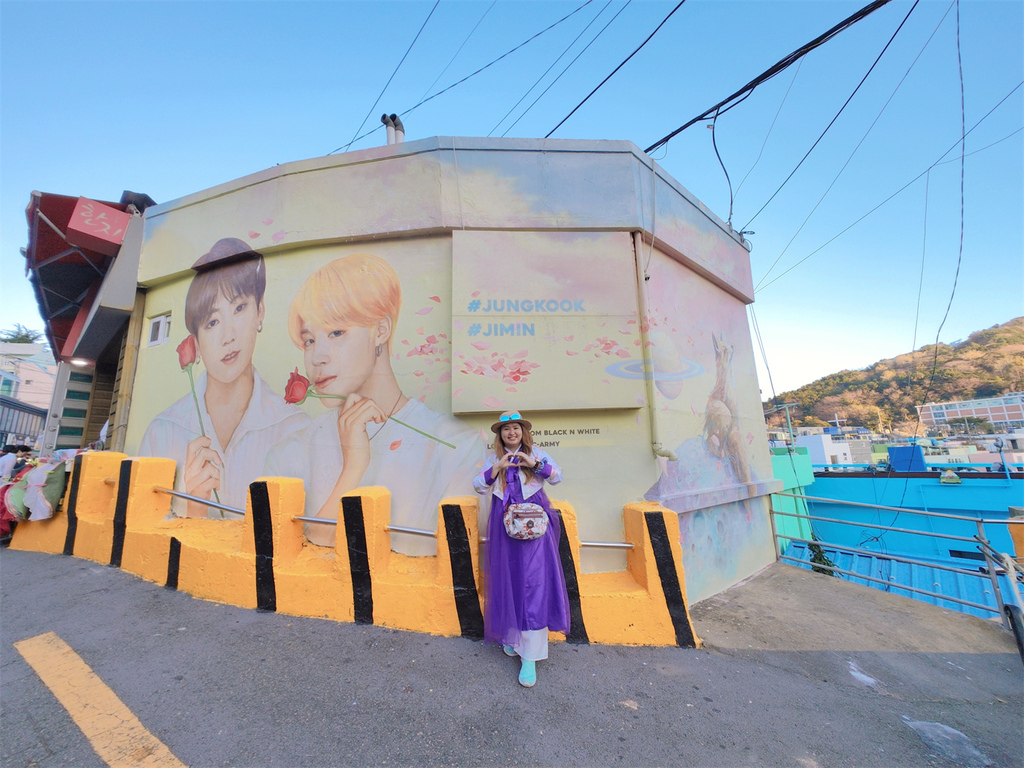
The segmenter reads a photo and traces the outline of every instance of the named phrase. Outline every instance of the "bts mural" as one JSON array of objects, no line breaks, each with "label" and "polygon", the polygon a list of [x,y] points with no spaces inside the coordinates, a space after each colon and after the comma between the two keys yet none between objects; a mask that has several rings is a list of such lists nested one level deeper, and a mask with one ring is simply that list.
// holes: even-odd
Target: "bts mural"
[{"label": "bts mural", "polygon": [[[249,484],[262,473],[267,447],[306,425],[310,419],[297,407],[287,403],[261,378],[253,364],[254,351],[265,321],[266,264],[264,258],[239,239],[227,238],[220,240],[191,267],[196,271],[185,300],[184,317],[189,336],[177,347],[179,365],[188,375],[191,391],[154,418],[146,430],[139,449],[140,455],[173,458],[178,464],[176,487],[181,492],[244,510]],[[171,509],[180,517],[238,517],[202,503],[175,498]],[[201,363],[204,370],[195,379],[192,367]]]},{"label": "bts mural", "polygon": [[[287,321],[290,339],[301,353],[306,376],[292,372],[287,395],[294,403],[313,396],[328,410],[299,431],[292,434],[269,450],[264,475],[302,478],[306,492],[306,516],[336,519],[342,496],[359,486],[383,486],[391,489],[391,518],[394,525],[434,530],[439,501],[472,492],[472,480],[485,448],[477,434],[447,415],[440,414],[403,393],[392,367],[393,344],[401,305],[401,285],[395,270],[385,260],[371,254],[354,254],[331,261],[308,278],[292,301]],[[437,548],[432,540],[407,534],[393,534],[393,548],[406,554],[432,554]],[[305,535],[312,543],[334,546],[335,527],[307,522]]]}]

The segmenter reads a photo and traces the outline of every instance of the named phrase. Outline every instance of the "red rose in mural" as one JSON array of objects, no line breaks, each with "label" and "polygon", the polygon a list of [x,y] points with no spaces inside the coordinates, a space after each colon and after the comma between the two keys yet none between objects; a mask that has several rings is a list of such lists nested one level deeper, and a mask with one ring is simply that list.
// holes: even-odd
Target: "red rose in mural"
[{"label": "red rose in mural", "polygon": [[195,363],[197,359],[197,350],[195,336],[189,335],[177,346],[177,353],[180,367],[183,369]]},{"label": "red rose in mural", "polygon": [[299,374],[297,368],[289,375],[289,379],[286,385],[284,398],[287,403],[296,404],[302,403],[306,398],[310,385],[310,381],[305,377]]}]

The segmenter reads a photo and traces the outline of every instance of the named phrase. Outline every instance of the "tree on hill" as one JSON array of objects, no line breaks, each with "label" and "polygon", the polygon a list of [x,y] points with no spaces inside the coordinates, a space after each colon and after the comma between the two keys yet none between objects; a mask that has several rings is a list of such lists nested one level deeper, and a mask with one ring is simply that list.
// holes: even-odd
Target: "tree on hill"
[{"label": "tree on hill", "polygon": [[919,434],[916,406],[929,402],[942,402],[995,396],[1024,389],[1024,316],[974,333],[965,340],[949,344],[930,344],[910,353],[879,361],[864,369],[856,371],[845,370],[821,378],[796,390],[778,394],[778,402],[794,402],[799,404],[791,410],[792,420],[806,424],[809,418],[829,422],[837,418],[846,420],[846,426],[876,427],[880,424],[893,424],[893,429],[904,432],[910,423]]}]

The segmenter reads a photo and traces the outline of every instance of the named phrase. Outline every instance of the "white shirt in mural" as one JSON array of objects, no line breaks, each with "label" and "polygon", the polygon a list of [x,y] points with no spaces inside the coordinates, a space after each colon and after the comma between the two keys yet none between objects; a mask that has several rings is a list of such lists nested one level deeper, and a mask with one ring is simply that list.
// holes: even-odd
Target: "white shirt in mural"
[{"label": "white shirt in mural", "polygon": [[[226,447],[220,444],[205,405],[207,374],[203,370],[196,382],[196,394],[206,434],[212,441],[211,447],[222,457],[224,464],[221,475],[220,503],[240,509],[246,509],[249,484],[262,475],[268,449],[291,433],[301,429],[309,423],[309,417],[297,406],[286,403],[281,395],[274,393],[253,367],[254,387],[248,406]],[[176,489],[184,492],[183,477],[188,443],[201,436],[196,403],[190,392],[154,418],[144,434],[139,451],[141,456],[173,458],[177,464]],[[186,500],[175,498],[172,503],[172,515],[185,516]],[[210,507],[207,517],[221,519],[238,519],[238,516]]]},{"label": "white shirt in mural", "polygon": [[[391,492],[391,522],[395,525],[434,531],[437,527],[438,505],[443,498],[474,495],[473,480],[484,452],[484,445],[476,432],[449,416],[434,412],[418,400],[411,399],[393,416],[412,426],[455,445],[455,450],[392,421],[379,425],[370,422],[366,425],[370,440],[370,464],[359,485],[363,487],[384,486]],[[315,419],[304,429],[289,436],[273,448],[268,455],[264,475],[302,478],[306,494],[305,514],[313,517],[327,500],[342,470],[343,458],[337,425],[337,411],[332,409]],[[436,554],[436,539],[416,535],[392,533],[392,550],[403,554],[420,556]]]}]

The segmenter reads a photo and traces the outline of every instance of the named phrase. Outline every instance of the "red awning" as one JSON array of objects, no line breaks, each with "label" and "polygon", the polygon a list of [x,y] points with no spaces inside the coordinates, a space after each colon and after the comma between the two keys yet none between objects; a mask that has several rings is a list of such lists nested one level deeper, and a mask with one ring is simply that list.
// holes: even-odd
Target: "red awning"
[{"label": "red awning", "polygon": [[[26,213],[29,229],[28,246],[25,250],[26,271],[33,286],[40,312],[46,326],[46,335],[55,356],[60,358],[73,332],[73,327],[80,313],[87,313],[114,258],[86,247],[73,245],[67,240],[68,226],[79,197],[33,192]],[[128,204],[106,202],[102,203],[123,212],[128,209]]]}]

